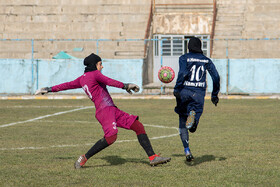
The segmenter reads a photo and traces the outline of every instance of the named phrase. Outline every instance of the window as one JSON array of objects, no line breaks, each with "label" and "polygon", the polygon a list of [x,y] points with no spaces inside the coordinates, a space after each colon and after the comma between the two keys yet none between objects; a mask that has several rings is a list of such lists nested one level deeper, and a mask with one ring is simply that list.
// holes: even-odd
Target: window
[{"label": "window", "polygon": [[[183,49],[184,45],[183,44],[184,40],[183,36],[161,35],[155,35],[154,38],[154,54],[155,56],[159,56],[161,53],[162,52],[162,56],[179,56],[185,53]],[[161,43],[162,41],[162,45]],[[162,51],[161,50],[162,48]]]},{"label": "window", "polygon": [[172,41],[171,39],[173,38],[169,37],[164,37],[160,38],[162,39],[162,55],[165,56],[171,56],[171,47],[172,49],[171,45]]},{"label": "window", "polygon": [[210,36],[208,35],[194,35],[190,36],[185,36],[185,40],[186,40],[185,44],[186,48],[186,52],[188,52],[187,48],[189,39],[192,37],[196,37],[200,39],[202,43],[202,50],[204,55],[209,57],[210,55]]},{"label": "window", "polygon": [[202,50],[204,55],[206,56],[210,56],[210,36],[199,36],[201,37],[197,36],[198,37],[201,39],[202,45]]},{"label": "window", "polygon": [[155,38],[154,43],[154,55],[156,56],[160,55],[158,54],[159,52],[159,47],[158,36],[154,36],[154,40]]},{"label": "window", "polygon": [[[180,56],[183,54],[188,52],[188,47],[187,49],[189,39],[194,36],[200,38],[202,43],[202,50],[204,55],[206,56],[210,56],[210,36],[208,35],[159,35],[155,35],[154,38],[154,56],[160,56],[162,53],[162,56]],[[162,40],[162,45],[161,43]]]},{"label": "window", "polygon": [[184,50],[183,49],[183,38],[181,37],[173,37],[173,56],[178,56],[182,55]]}]

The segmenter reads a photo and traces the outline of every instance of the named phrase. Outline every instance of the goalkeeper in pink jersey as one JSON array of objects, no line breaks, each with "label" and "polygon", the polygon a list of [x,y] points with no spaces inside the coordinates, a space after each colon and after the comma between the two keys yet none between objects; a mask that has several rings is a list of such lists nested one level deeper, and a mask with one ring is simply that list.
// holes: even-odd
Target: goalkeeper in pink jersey
[{"label": "goalkeeper in pink jersey", "polygon": [[72,81],[49,87],[42,88],[36,91],[35,95],[41,94],[45,94],[49,92],[57,92],[70,89],[82,88],[95,105],[96,111],[95,117],[100,123],[103,129],[104,133],[104,137],[95,143],[92,148],[90,148],[86,154],[80,156],[76,162],[74,163],[74,167],[77,169],[81,168],[87,161],[91,157],[110,145],[114,143],[117,139],[118,127],[124,128],[129,130],[133,130],[136,134],[139,142],[145,151],[149,158],[151,167],[152,166],[169,162],[172,158],[162,157],[154,153],[154,152],[149,139],[145,131],[144,127],[140,121],[138,116],[132,115],[125,112],[116,107],[106,87],[106,85],[124,89],[129,93],[132,94],[132,91],[137,92],[139,91],[139,87],[137,85],[128,83],[129,84],[123,83],[105,76],[101,72],[103,67],[101,58],[93,53],[84,59],[85,70],[83,75]]}]

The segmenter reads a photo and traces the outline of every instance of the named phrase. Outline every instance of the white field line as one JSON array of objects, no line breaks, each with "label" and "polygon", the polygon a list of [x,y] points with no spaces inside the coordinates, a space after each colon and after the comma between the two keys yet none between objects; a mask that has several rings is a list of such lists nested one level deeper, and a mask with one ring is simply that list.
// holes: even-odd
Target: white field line
[{"label": "white field line", "polygon": [[[58,148],[73,147],[77,147],[87,145],[85,146],[92,145],[94,144],[92,143],[87,143],[85,144],[78,144],[60,145],[53,145],[46,147],[28,147],[10,148],[0,148],[0,151],[13,150],[28,150],[26,149],[33,150],[43,149],[54,148]],[[177,133],[169,135],[155,137],[151,137],[150,140],[155,140],[159,139],[172,137],[180,135],[179,134],[179,129],[175,127],[169,127],[157,125],[151,125],[145,124],[143,125],[149,127],[162,128],[169,129],[173,129],[177,131]],[[135,142],[139,141],[137,139],[133,139],[131,140],[117,140],[115,143]]]},{"label": "white field line", "polygon": [[47,106],[49,105],[45,106],[31,105],[17,105],[13,106],[4,106],[0,107],[1,108],[78,108],[87,107],[85,106],[58,106],[52,105],[54,106]]},{"label": "white field line", "polygon": [[[41,96],[27,95],[25,96],[0,96],[0,100],[25,100],[34,99],[38,100],[55,99],[87,99],[88,97],[84,95],[78,95],[74,96],[70,95],[47,95]],[[121,94],[117,95],[112,95],[113,100],[114,99],[174,99],[176,98],[172,95],[144,95],[138,94],[130,95]],[[272,95],[255,95],[257,96],[251,95],[247,96],[237,95],[222,95],[218,98],[223,99],[280,99],[280,95],[279,94],[276,94]],[[205,100],[210,100],[212,96],[209,95],[205,96]]]},{"label": "white field line", "polygon": [[37,122],[42,123],[55,123],[53,122],[58,123],[85,123],[85,124],[100,123],[97,121],[74,121],[76,120],[71,121],[63,120],[64,121],[59,121],[45,120],[39,120],[34,122],[39,123]]},{"label": "white field line", "polygon": [[93,108],[93,106],[87,106],[89,107],[84,107],[71,110],[59,112],[52,114],[46,115],[31,119],[25,121],[21,121],[7,124],[1,125],[0,126],[1,128],[15,125],[24,123],[31,122],[42,119],[49,117],[55,116],[63,114],[77,111],[86,109],[91,108]]}]

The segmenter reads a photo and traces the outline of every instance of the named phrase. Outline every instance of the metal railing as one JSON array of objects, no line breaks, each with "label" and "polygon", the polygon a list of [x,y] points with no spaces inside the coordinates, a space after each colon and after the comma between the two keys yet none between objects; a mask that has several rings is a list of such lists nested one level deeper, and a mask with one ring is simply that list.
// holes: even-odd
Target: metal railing
[{"label": "metal railing", "polygon": [[[163,42],[168,39],[115,39],[117,40],[109,39],[37,39],[0,39],[1,59],[13,58],[14,55],[10,55],[5,56],[5,53],[12,53],[15,51],[23,48],[24,50],[21,57],[17,57],[16,59],[29,59],[32,61],[32,65],[37,60],[40,53],[44,50],[46,50],[47,43],[51,43],[52,54],[53,56],[57,53],[65,49],[57,47],[58,43],[66,43],[66,47],[70,43],[92,43],[88,50],[77,52],[81,57],[77,58],[83,58],[89,54],[89,51],[94,53],[99,54],[104,58],[110,58],[105,55],[109,50],[105,44],[110,43],[115,45],[117,43],[123,42],[126,49],[128,42],[136,42],[135,45],[138,43],[143,47],[148,42],[160,41],[161,50],[159,54],[160,54],[160,65],[164,67],[164,58],[167,57],[163,55]],[[212,59],[226,59],[226,93],[229,93],[230,74],[230,64],[232,63],[231,59],[280,59],[280,54],[278,50],[280,46],[279,38],[251,38],[247,39],[215,39],[211,40],[216,46],[214,44],[214,50],[212,54]],[[128,53],[126,56],[118,56],[118,58],[132,59],[136,58],[140,59],[147,58],[144,54],[144,50],[139,52],[138,56],[136,55],[131,55],[129,50],[125,51]],[[10,50],[3,45],[4,42],[11,42]],[[36,67],[36,63],[32,68],[32,77],[34,73]],[[154,59],[149,59],[147,63],[152,63]],[[113,58],[114,59],[117,54],[115,51]],[[23,43],[23,45],[16,46],[20,43]],[[111,49],[112,52],[116,49]],[[208,41],[208,39],[202,39]],[[119,52],[125,52],[124,50]],[[31,78],[34,80],[34,77]],[[154,69],[154,73],[156,73]]]},{"label": "metal railing", "polygon": [[[50,59],[51,55],[54,55],[60,51],[73,52],[73,48],[82,48],[81,51],[75,52],[78,54],[83,54],[88,51],[98,54],[106,55],[106,51],[113,51],[114,57],[117,52],[127,52],[124,58],[129,58],[129,56],[139,56],[136,58],[145,58],[144,47],[147,42],[169,40],[167,39],[0,39],[0,47],[1,53],[0,58],[9,58],[32,59],[40,59],[42,55],[38,55],[36,58],[36,54],[44,53],[45,50],[51,54],[47,56],[43,56],[44,59]],[[201,39],[204,41],[209,41],[214,43],[214,49],[211,58],[280,58],[278,50],[280,46],[279,42],[280,38],[259,38],[237,39],[232,39]],[[138,50],[138,55],[129,54]],[[134,42],[131,47],[131,49],[128,48],[130,42]],[[115,46],[105,46],[106,42],[110,45],[112,44]],[[255,53],[257,54],[254,57],[249,55]],[[77,58],[82,58],[89,53],[85,53],[85,55]],[[119,43],[123,43],[123,47],[121,48]],[[259,54],[261,50],[265,54]],[[21,51],[18,56],[14,55]],[[8,42],[11,44],[4,44],[4,42]],[[245,47],[247,54],[247,57],[244,50]],[[62,42],[64,45],[59,46]],[[190,39],[182,39],[186,41]],[[87,46],[90,42],[91,46]],[[235,46],[239,46],[238,50]],[[133,47],[137,48],[134,51]]]}]

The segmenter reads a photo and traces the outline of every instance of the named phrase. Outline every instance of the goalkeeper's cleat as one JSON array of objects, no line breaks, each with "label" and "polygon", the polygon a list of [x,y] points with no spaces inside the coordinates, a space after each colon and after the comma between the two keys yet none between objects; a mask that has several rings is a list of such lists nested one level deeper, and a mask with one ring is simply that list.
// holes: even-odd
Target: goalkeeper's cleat
[{"label": "goalkeeper's cleat", "polygon": [[195,122],[195,115],[196,115],[195,111],[191,110],[193,111],[190,111],[189,115],[188,115],[186,123],[186,127],[187,129],[191,129]]},{"label": "goalkeeper's cleat", "polygon": [[160,164],[164,164],[165,163],[170,162],[171,158],[169,157],[162,157],[158,155],[154,154],[156,155],[154,155],[148,158],[150,158],[150,165],[152,166],[156,166]]},{"label": "goalkeeper's cleat", "polygon": [[74,164],[75,169],[80,169],[83,165],[84,167],[84,165],[87,161],[87,157],[86,159],[85,155],[81,155],[83,156],[80,156],[76,162]]},{"label": "goalkeeper's cleat", "polygon": [[190,161],[194,160],[194,158],[189,148],[185,148],[186,160],[188,162],[192,162]]}]

